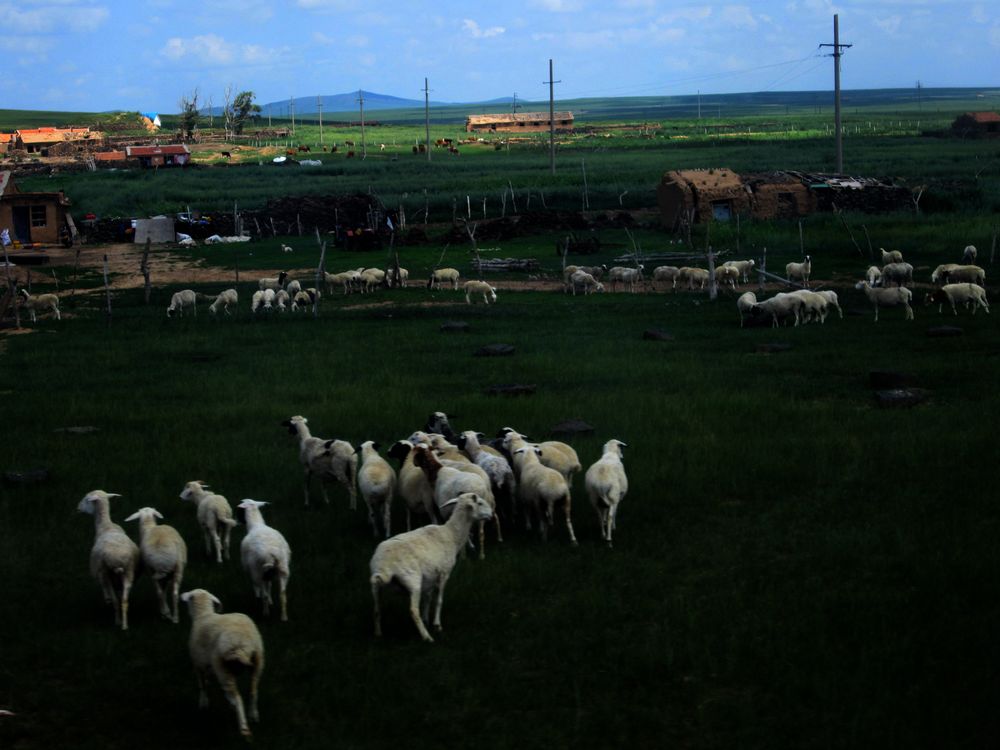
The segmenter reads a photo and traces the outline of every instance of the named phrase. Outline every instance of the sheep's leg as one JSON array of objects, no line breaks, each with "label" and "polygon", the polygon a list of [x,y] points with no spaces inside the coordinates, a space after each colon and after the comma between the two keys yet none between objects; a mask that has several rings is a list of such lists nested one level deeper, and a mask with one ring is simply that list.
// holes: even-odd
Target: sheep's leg
[{"label": "sheep's leg", "polygon": [[159,604],[159,608],[161,616],[167,619],[171,619],[171,614],[168,606],[163,583],[160,579],[154,578],[153,580],[156,590]]},{"label": "sheep's leg", "polygon": [[324,477],[320,477],[320,486],[323,499],[325,504],[329,506],[330,502],[327,491],[326,486],[327,483]]},{"label": "sheep's leg", "polygon": [[287,611],[287,591],[286,593],[288,578],[288,574],[282,574],[279,578],[280,601],[281,611],[281,621],[285,622],[288,620]]},{"label": "sheep's leg", "polygon": [[380,604],[379,600],[380,584],[376,578],[371,581],[371,589],[373,601],[373,611],[374,629],[375,637],[381,637],[382,635],[380,613]]},{"label": "sheep's leg", "polygon": [[202,527],[203,534],[205,545],[206,555],[211,557],[212,553],[212,548],[211,533],[207,527]]},{"label": "sheep's leg", "polygon": [[391,505],[388,500],[384,503],[383,510],[383,525],[385,534],[385,538],[389,538],[391,535],[390,526],[391,528]]},{"label": "sheep's leg", "polygon": [[131,578],[127,576],[123,580],[122,585],[121,608],[121,630],[127,630],[128,628],[129,593],[133,582]]},{"label": "sheep's leg", "polygon": [[434,619],[434,627],[437,632],[443,632],[443,627],[441,621],[441,614],[443,603],[443,593],[451,571],[447,571],[441,573],[437,588],[437,595]]},{"label": "sheep's leg", "polygon": [[497,541],[502,543],[503,541],[500,519],[498,514],[495,510],[493,516],[493,521],[496,527]]},{"label": "sheep's leg", "polygon": [[481,560],[485,559],[485,521],[479,521],[478,525],[479,551],[479,559]]},{"label": "sheep's leg", "polygon": [[174,573],[172,577],[172,586],[173,614],[171,619],[174,624],[179,623],[179,598],[181,581],[183,576],[183,568],[179,567]]},{"label": "sheep's leg", "polygon": [[230,539],[232,527],[228,524],[224,524],[222,534],[222,553],[224,560],[230,560]]},{"label": "sheep's leg", "polygon": [[421,595],[419,582],[410,589],[410,614],[423,640],[427,642],[433,642],[433,639],[427,630],[421,617],[420,608],[420,603]]},{"label": "sheep's leg", "polygon": [[571,507],[568,497],[567,500],[564,504],[564,510],[567,528],[572,546],[577,546],[578,542],[576,538],[570,515],[571,515]]},{"label": "sheep's leg", "polygon": [[255,722],[259,722],[258,699],[258,690],[260,677],[263,670],[264,664],[263,654],[257,653],[254,658],[253,670],[250,682],[250,702],[249,719]]},{"label": "sheep's leg", "polygon": [[213,669],[227,699],[236,711],[239,729],[243,736],[249,738],[252,734],[247,722],[243,701],[239,693],[235,678],[225,667],[220,658],[214,658],[213,663]]},{"label": "sheep's leg", "polygon": [[906,315],[905,319],[910,320],[914,319],[914,314],[912,308],[909,304],[905,304],[906,311]]},{"label": "sheep's leg", "polygon": [[425,624],[431,624],[430,615],[435,595],[436,587],[432,586],[429,590],[422,593],[420,600],[421,619]]},{"label": "sheep's leg", "polygon": [[111,604],[115,602],[115,596],[112,584],[106,572],[102,572],[99,574],[98,579],[102,589],[103,599],[106,604]]},{"label": "sheep's leg", "polygon": [[211,533],[215,551],[216,562],[221,564],[223,560],[222,555],[222,542],[217,528],[212,528]]}]

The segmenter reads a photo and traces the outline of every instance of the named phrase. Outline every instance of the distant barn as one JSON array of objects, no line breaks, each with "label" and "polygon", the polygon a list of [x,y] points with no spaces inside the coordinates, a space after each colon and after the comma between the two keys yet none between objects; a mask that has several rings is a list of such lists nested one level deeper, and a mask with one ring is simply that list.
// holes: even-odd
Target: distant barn
[{"label": "distant barn", "polygon": [[[508,133],[527,132],[548,132],[550,128],[550,120],[548,112],[526,112],[522,113],[505,113],[474,115],[466,116],[466,132],[504,132]],[[574,117],[572,112],[555,112],[553,117],[555,129],[561,131],[572,131],[574,127]]]},{"label": "distant barn", "polygon": [[967,112],[956,118],[952,125],[952,133],[964,137],[995,137],[1000,136],[1000,114],[993,112]]},{"label": "distant barn", "polygon": [[127,146],[125,150],[126,159],[131,162],[136,160],[142,167],[177,166],[185,166],[190,160],[190,151],[185,144],[170,144],[159,146]]}]

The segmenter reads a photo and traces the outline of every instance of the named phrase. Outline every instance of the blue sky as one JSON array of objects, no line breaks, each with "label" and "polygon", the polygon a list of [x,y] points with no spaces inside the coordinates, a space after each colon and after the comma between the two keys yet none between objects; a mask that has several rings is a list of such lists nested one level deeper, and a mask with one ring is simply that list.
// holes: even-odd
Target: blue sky
[{"label": "blue sky", "polygon": [[855,44],[843,57],[844,88],[913,87],[918,79],[925,86],[996,86],[1000,79],[1000,2],[951,0],[771,0],[748,2],[665,2],[658,0],[508,0],[504,2],[364,2],[360,0],[18,0],[0,0],[0,108],[99,111],[117,109],[176,112],[180,97],[198,89],[202,101],[220,105],[226,85],[255,91],[259,102],[363,89],[408,98],[420,98],[424,77],[429,77],[434,101],[475,101],[507,96],[539,100],[547,98],[548,58],[555,59],[556,97],[704,94],[746,91],[827,89],[832,86],[832,63],[816,45],[832,41],[832,15],[840,14],[841,41]]}]

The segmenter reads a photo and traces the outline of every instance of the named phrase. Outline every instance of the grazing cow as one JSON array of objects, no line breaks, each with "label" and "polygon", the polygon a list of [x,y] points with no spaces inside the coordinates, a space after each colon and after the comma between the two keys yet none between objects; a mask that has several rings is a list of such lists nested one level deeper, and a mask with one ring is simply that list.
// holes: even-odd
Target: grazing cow
[{"label": "grazing cow", "polygon": [[414,154],[418,154],[419,152],[418,146],[414,145],[412,148],[412,153]]},{"label": "grazing cow", "polygon": [[328,151],[327,147],[323,145],[322,150],[324,153]]},{"label": "grazing cow", "polygon": [[286,153],[285,151],[286,156],[288,156],[292,157],[296,155],[296,151],[292,149],[286,149]]},{"label": "grazing cow", "polygon": [[354,147],[356,143],[352,140],[345,140],[344,144],[349,147]]},{"label": "grazing cow", "polygon": [[353,158],[355,157],[355,153],[352,149],[351,151],[348,151],[346,155],[347,158]]},{"label": "grazing cow", "polygon": [[299,145],[298,148],[298,152],[310,152],[310,147],[307,145]]},{"label": "grazing cow", "polygon": [[338,147],[335,143],[332,147],[331,145],[330,152],[333,153],[337,153],[338,151]]},{"label": "grazing cow", "polygon": [[226,159],[231,159],[231,155],[232,156],[230,151],[221,151],[221,156]]}]

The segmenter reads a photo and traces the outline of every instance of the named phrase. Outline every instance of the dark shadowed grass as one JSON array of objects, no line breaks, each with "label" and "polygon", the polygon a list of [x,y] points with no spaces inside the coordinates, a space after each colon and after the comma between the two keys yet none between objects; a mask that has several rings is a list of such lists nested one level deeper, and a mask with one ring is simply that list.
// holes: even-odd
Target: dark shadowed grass
[{"label": "dark shadowed grass", "polygon": [[[729,747],[990,746],[997,738],[998,521],[993,479],[1000,345],[994,316],[960,317],[964,337],[930,340],[925,328],[948,319],[920,307],[912,324],[890,310],[876,326],[857,292],[842,291],[846,319],[801,329],[739,329],[732,299],[711,304],[682,295],[608,295],[585,298],[506,291],[495,308],[465,307],[457,293],[412,289],[373,309],[338,297],[312,317],[223,320],[166,320],[160,304],[144,309],[139,291],[117,295],[112,325],[84,304],[72,320],[42,322],[38,335],[9,338],[4,355],[5,468],[49,467],[51,480],[31,487],[5,487],[0,504],[0,551],[6,591],[0,602],[0,705],[19,714],[0,725],[2,747],[240,747],[232,713],[216,690],[210,710],[200,713],[186,650],[189,619],[176,626],[158,620],[150,581],[138,581],[129,634],[117,633],[86,566],[94,529],[74,505],[91,488],[120,492],[113,519],[153,504],[188,540],[191,561],[184,588],[203,586],[220,596],[227,610],[259,614],[239,563],[207,563],[191,506],[176,498],[186,480],[203,479],[235,503],[245,496],[270,501],[264,515],[292,544],[290,623],[260,622],[267,650],[257,742],[265,747],[436,747],[471,743],[485,747]],[[446,592],[443,634],[432,647],[420,643],[400,598],[385,596],[383,643],[372,638],[368,562],[374,544],[362,510],[348,511],[343,489],[305,510],[295,442],[277,423],[294,414],[306,415],[316,435],[388,443],[417,429],[437,408],[456,415],[455,425],[490,432],[510,424],[540,439],[565,417],[585,418],[597,432],[572,441],[587,467],[610,436],[626,440],[630,491],[622,507],[614,551],[604,548],[578,476],[572,513],[581,545],[571,549],[561,522],[548,544],[510,528],[503,546],[488,537],[486,561],[461,560]],[[876,410],[866,378],[871,368],[909,371],[935,393],[931,402],[907,411]],[[483,395],[490,384],[536,383],[535,396],[503,399]],[[497,341],[517,346],[513,358],[475,359],[474,349]],[[792,342],[785,354],[756,354],[756,343]],[[469,334],[441,334],[442,321],[468,320]],[[674,342],[643,341],[650,326],[669,330]],[[72,424],[97,426],[90,436],[52,432]]]}]

